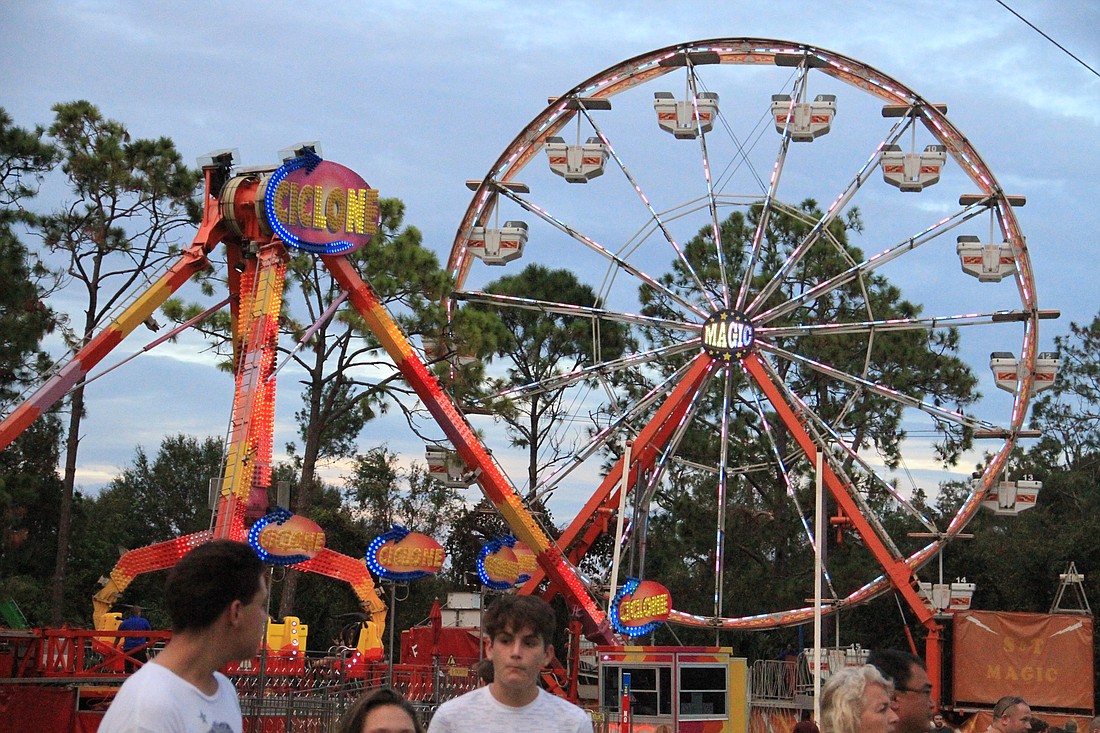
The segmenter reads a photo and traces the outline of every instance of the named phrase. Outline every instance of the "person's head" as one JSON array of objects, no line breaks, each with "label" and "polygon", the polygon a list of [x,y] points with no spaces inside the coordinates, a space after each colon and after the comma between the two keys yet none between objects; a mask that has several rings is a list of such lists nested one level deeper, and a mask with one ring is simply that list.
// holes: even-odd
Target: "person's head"
[{"label": "person's head", "polygon": [[1096,716],[1090,721],[1089,728],[1089,733],[1100,733],[1100,716]]},{"label": "person's head", "polygon": [[935,729],[941,729],[945,727],[945,722],[943,714],[939,712],[933,714],[932,722]]},{"label": "person's head", "polygon": [[[224,616],[230,629],[240,634],[241,644],[234,647],[246,656],[256,652],[268,617],[266,603],[268,590],[264,564],[248,544],[227,540],[214,540],[194,548],[181,559],[169,573],[165,589],[165,601],[174,633],[203,631],[210,628]],[[250,643],[252,651],[244,651]]]},{"label": "person's head", "polygon": [[1066,733],[1078,733],[1078,726],[1075,720],[1070,719],[1066,721],[1063,727]]},{"label": "person's head", "polygon": [[336,733],[425,733],[412,706],[400,693],[388,688],[379,688],[360,697],[342,717]]},{"label": "person's head", "polygon": [[1042,733],[1048,730],[1050,726],[1046,721],[1038,718],[1032,718],[1030,722],[1032,733]]},{"label": "person's head", "polygon": [[899,717],[897,728],[898,733],[927,733],[932,719],[932,685],[922,660],[914,654],[898,650],[886,649],[871,652],[866,662],[875,667],[886,677],[891,680],[894,686],[893,706]]},{"label": "person's head", "polygon": [[542,599],[534,596],[518,595],[507,595],[501,597],[486,610],[483,620],[483,629],[490,641],[499,634],[509,629],[514,633],[529,629],[539,636],[545,647],[549,647],[552,643],[556,625],[556,619],[552,608]]},{"label": "person's head", "polygon": [[488,639],[488,658],[494,666],[493,691],[515,701],[527,697],[536,690],[539,673],[553,658],[552,639],[556,623],[553,610],[543,599],[531,596],[502,596],[486,611],[483,626]]},{"label": "person's head", "polygon": [[991,726],[1001,733],[1026,733],[1030,731],[1031,709],[1023,698],[1011,695],[1000,698],[995,704],[992,711],[993,719]]},{"label": "person's head", "polygon": [[481,659],[476,666],[476,671],[479,687],[494,682],[494,669],[492,659]]},{"label": "person's head", "polygon": [[893,733],[899,719],[891,704],[893,685],[871,664],[858,667],[845,668],[829,676],[822,689],[820,726],[822,733]]}]

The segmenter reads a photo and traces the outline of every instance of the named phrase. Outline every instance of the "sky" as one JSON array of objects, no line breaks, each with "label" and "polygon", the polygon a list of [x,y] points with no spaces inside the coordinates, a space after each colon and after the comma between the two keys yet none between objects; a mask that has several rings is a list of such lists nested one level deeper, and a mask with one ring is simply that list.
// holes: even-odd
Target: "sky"
[{"label": "sky", "polygon": [[[0,12],[0,103],[21,127],[48,124],[55,103],[87,98],[137,137],[169,136],[190,162],[215,149],[236,148],[242,165],[277,163],[279,150],[302,141],[321,141],[323,155],[355,170],[383,194],[406,203],[406,222],[421,229],[425,242],[444,262],[471,196],[464,181],[481,178],[516,134],[554,97],[619,61],[665,46],[699,39],[748,37],[790,40],[835,51],[873,66],[934,101],[948,102],[950,118],[975,146],[1007,192],[1026,195],[1029,203],[1017,213],[1031,252],[1040,308],[1061,310],[1062,319],[1041,325],[1040,349],[1052,349],[1054,336],[1068,332],[1069,321],[1088,322],[1100,310],[1096,290],[1100,187],[1100,79],[993,0],[698,2],[435,2],[125,2],[8,0]],[[78,486],[94,492],[130,462],[139,444],[151,454],[166,434],[224,435],[232,396],[226,377],[210,367],[210,358],[185,339],[144,356],[92,385],[78,469]],[[1100,6],[1090,0],[1013,0],[1011,7],[1095,69],[1100,69]],[[405,461],[423,459],[423,446],[398,420],[369,425],[361,441],[365,448],[384,442]],[[276,455],[293,436],[294,382],[281,381]],[[916,271],[929,301],[956,281],[933,268]],[[919,480],[941,478],[918,448],[907,464]],[[107,365],[140,347],[152,337],[144,330],[129,339]],[[569,518],[584,496],[561,496],[558,519]],[[971,355],[974,368],[988,383],[987,346]],[[63,194],[47,186],[43,197]]]}]

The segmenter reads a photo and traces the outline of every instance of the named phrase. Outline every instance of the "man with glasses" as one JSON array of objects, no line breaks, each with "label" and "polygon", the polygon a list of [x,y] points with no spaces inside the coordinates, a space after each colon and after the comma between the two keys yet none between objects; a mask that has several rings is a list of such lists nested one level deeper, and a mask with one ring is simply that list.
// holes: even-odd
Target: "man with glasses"
[{"label": "man with glasses", "polygon": [[1031,709],[1023,698],[1016,696],[1004,696],[995,703],[992,714],[993,718],[989,728],[989,733],[1028,733],[1031,729]]},{"label": "man with glasses", "polygon": [[897,650],[886,649],[872,652],[867,659],[867,663],[873,665],[894,684],[894,695],[891,706],[899,718],[896,728],[896,733],[929,733],[933,710],[931,695],[932,685],[923,661],[918,657],[910,653]]}]

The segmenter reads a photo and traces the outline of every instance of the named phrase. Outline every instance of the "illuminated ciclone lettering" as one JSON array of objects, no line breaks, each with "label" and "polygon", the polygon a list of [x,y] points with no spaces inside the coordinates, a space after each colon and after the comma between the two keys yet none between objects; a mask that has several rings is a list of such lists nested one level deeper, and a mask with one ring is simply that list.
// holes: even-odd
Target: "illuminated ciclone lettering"
[{"label": "illuminated ciclone lettering", "polygon": [[338,164],[322,160],[312,152],[286,163],[275,172],[267,184],[264,199],[267,222],[271,229],[289,246],[320,254],[343,254],[365,246],[379,230],[380,214],[378,191],[372,188],[352,170]]},{"label": "illuminated ciclone lettering", "polygon": [[537,565],[534,561],[534,556],[528,555],[521,558],[512,559],[500,554],[489,554],[484,560],[485,570],[495,577],[508,578],[518,578],[524,575],[530,576],[535,570]]},{"label": "illuminated ciclone lettering", "polygon": [[276,188],[274,196],[274,211],[276,220],[285,227],[337,235],[373,234],[377,232],[378,191],[374,189],[354,189],[334,188],[327,191],[320,186],[303,186],[284,180]]},{"label": "illuminated ciclone lettering", "polygon": [[483,546],[476,561],[477,571],[483,585],[494,590],[505,590],[530,579],[537,566],[536,556],[531,552],[524,543],[518,542],[514,536],[509,535],[492,539]]},{"label": "illuminated ciclone lettering", "polygon": [[652,581],[640,581],[630,577],[618,591],[611,605],[610,621],[613,628],[620,633],[633,637],[651,633],[669,617],[672,607],[669,591],[662,584]]},{"label": "illuminated ciclone lettering", "polygon": [[703,351],[712,358],[719,359],[727,362],[744,358],[753,349],[755,330],[749,318],[736,310],[724,309],[714,313],[704,322],[702,339]]},{"label": "illuminated ciclone lettering", "polygon": [[269,563],[283,566],[296,564],[314,558],[325,549],[326,538],[323,529],[313,521],[305,517],[295,515],[281,507],[276,507],[274,511],[259,519],[249,530],[248,541],[261,559]]},{"label": "illuminated ciclone lettering", "polygon": [[265,547],[271,552],[286,554],[294,552],[311,553],[313,557],[325,547],[325,536],[323,532],[308,532],[297,530],[270,529],[261,536]]},{"label": "illuminated ciclone lettering", "polygon": [[439,571],[445,560],[445,551],[439,543],[428,535],[413,533],[399,525],[394,525],[391,530],[375,538],[366,549],[365,560],[369,569],[381,577],[392,580],[405,582],[427,577]]},{"label": "illuminated ciclone lettering", "polygon": [[410,567],[415,568],[425,567],[437,570],[442,567],[444,559],[444,550],[439,547],[404,547],[391,545],[381,547],[377,554],[378,562],[385,566],[390,567],[406,568]]},{"label": "illuminated ciclone lettering", "polygon": [[637,600],[623,601],[619,607],[619,618],[624,623],[636,622],[640,619],[648,621],[656,617],[667,618],[671,608],[670,596],[666,593]]}]

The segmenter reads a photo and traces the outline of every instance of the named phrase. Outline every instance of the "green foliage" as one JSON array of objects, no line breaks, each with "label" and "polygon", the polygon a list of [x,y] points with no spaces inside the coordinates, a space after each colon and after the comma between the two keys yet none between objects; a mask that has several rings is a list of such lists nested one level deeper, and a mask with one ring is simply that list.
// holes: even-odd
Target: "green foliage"
[{"label": "green foliage", "polygon": [[84,287],[86,303],[85,317],[72,337],[76,344],[83,343],[111,309],[156,267],[178,251],[177,231],[197,223],[202,210],[194,197],[200,173],[187,167],[170,139],[132,139],[123,123],[105,118],[95,106],[85,101],[54,105],[55,119],[47,130],[61,154],[61,170],[66,174],[72,198],[63,208],[42,218],[46,248],[64,258],[63,271]]},{"label": "green foliage", "polygon": [[45,366],[46,355],[38,348],[42,338],[57,326],[57,315],[43,302],[48,293],[50,271],[30,252],[19,238],[14,227],[16,223],[33,226],[37,220],[25,207],[37,193],[38,183],[56,160],[57,150],[41,139],[43,133],[40,129],[35,133],[13,126],[11,118],[0,107],[0,286],[0,328],[4,335],[0,348],[0,400],[9,400],[38,378]]},{"label": "green foliage", "polygon": [[1043,431],[1044,439],[1037,448],[1051,464],[1077,468],[1100,452],[1100,315],[1087,325],[1070,324],[1070,333],[1055,337],[1055,344],[1060,363],[1059,373],[1053,388],[1038,398],[1034,404],[1032,416],[1032,426]]},{"label": "green foliage", "polygon": [[[9,402],[40,378],[48,363],[40,341],[57,326],[58,317],[45,303],[50,283],[49,271],[20,239],[15,226],[34,227],[37,220],[27,207],[36,194],[43,175],[56,163],[57,150],[42,139],[43,130],[33,132],[14,126],[6,112],[0,108],[0,330],[5,335],[0,343],[0,401]],[[52,573],[52,558],[41,549],[57,546],[56,508],[61,496],[61,483],[56,470],[61,426],[55,412],[43,416],[0,454],[0,600],[15,599],[31,623],[45,623],[49,617],[48,593],[43,592]]]},{"label": "green foliage", "polygon": [[350,512],[359,520],[371,539],[387,531],[395,524],[400,524],[411,530],[434,536],[438,540],[445,541],[464,505],[458,491],[430,478],[418,464],[404,470],[399,464],[397,455],[384,446],[371,449],[355,459],[352,473],[345,477],[346,483],[343,491]]},{"label": "green foliage", "polygon": [[125,546],[136,547],[188,534],[209,528],[209,479],[220,477],[222,469],[222,439],[212,436],[200,440],[192,436],[179,434],[163,438],[155,457],[151,459],[141,446],[136,449],[132,465],[128,467],[101,492],[98,499],[110,502],[116,494],[133,508],[135,520],[130,525]]},{"label": "green foliage", "polygon": [[[150,457],[144,448],[137,446],[132,462],[97,495],[80,497],[80,511],[73,521],[72,547],[80,549],[71,556],[71,591],[66,592],[80,618],[87,618],[91,598],[99,589],[99,579],[114,567],[122,551],[138,548],[207,529],[210,522],[209,497],[209,478],[220,475],[222,460],[222,440],[213,436],[202,439],[184,435],[172,435],[162,439],[155,456]],[[159,604],[164,579],[161,573],[149,577],[141,576],[127,588],[118,600],[120,604],[138,604],[154,610]],[[159,618],[151,611],[151,618]]]},{"label": "green foliage", "polygon": [[[54,105],[55,120],[48,128],[69,186],[70,200],[52,213],[35,219],[42,227],[44,247],[58,266],[62,287],[81,290],[83,318],[70,318],[63,332],[70,348],[83,347],[105,323],[109,313],[144,286],[148,277],[177,253],[176,230],[197,223],[201,208],[193,197],[200,175],[185,166],[173,143],[167,138],[133,140],[123,124],[103,117],[99,110],[86,100]],[[85,408],[82,384],[70,394],[62,494],[59,501],[58,542],[53,595],[54,623],[60,623],[65,593],[80,428]]]},{"label": "green foliage", "polygon": [[[513,446],[528,449],[527,498],[533,497],[538,485],[539,473],[559,460],[564,450],[553,428],[567,413],[562,401],[568,386],[540,390],[516,397],[500,397],[507,389],[543,382],[555,376],[568,373],[582,366],[620,358],[631,343],[627,327],[615,322],[598,322],[588,318],[514,307],[497,308],[487,304],[472,304],[464,310],[484,319],[482,329],[492,335],[480,344],[485,350],[479,354],[487,358],[502,358],[506,376],[490,378],[479,389],[480,403],[504,420]],[[486,292],[495,295],[598,308],[600,303],[595,291],[567,269],[552,270],[538,265],[529,265],[518,274],[502,277],[485,287]]]},{"label": "green foliage", "polygon": [[[405,470],[399,465],[396,455],[384,447],[377,447],[355,458],[352,474],[345,477],[345,487],[321,486],[307,515],[326,530],[326,547],[353,557],[362,557],[369,543],[396,523],[445,541],[454,526],[462,504],[456,492],[431,479],[417,465]],[[294,612],[310,629],[309,649],[322,652],[340,641],[354,643],[354,629],[348,630],[349,636],[343,635],[347,627],[364,619],[358,602],[349,586],[329,578],[311,574],[299,574]],[[433,599],[444,597],[453,586],[447,578],[432,578],[398,586],[398,623],[400,629],[426,618]],[[290,577],[288,571],[278,571],[271,595],[279,594]],[[285,465],[276,469],[276,479],[293,479],[293,467]],[[377,589],[387,603],[387,586]]]},{"label": "green foliage", "polygon": [[[54,559],[52,553],[43,549],[55,547],[57,542],[57,508],[62,489],[57,469],[58,448],[62,425],[53,413],[44,416],[34,423],[15,441],[0,453],[0,600],[14,598],[31,625],[44,625],[50,622],[48,584],[53,572]],[[82,617],[68,612],[65,619],[74,620]]]}]

